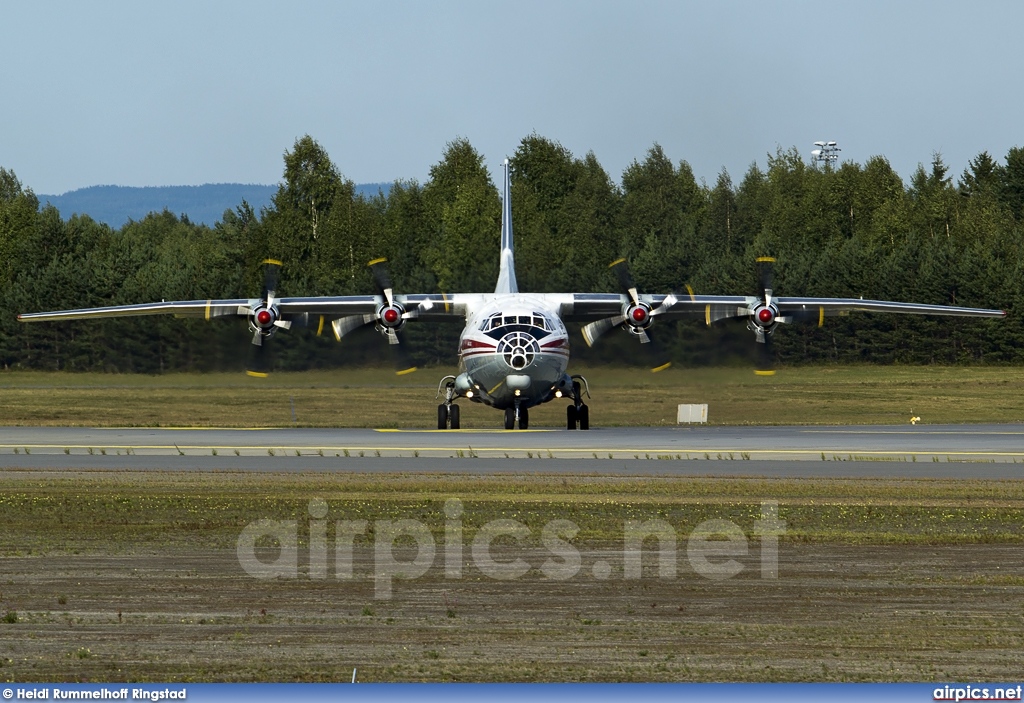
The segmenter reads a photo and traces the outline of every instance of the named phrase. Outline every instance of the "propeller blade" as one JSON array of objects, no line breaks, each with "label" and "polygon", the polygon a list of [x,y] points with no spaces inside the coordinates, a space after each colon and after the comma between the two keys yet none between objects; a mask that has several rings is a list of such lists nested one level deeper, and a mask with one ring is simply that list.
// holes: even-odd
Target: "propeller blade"
[{"label": "propeller blade", "polygon": [[677,297],[673,294],[668,294],[658,307],[651,310],[650,315],[655,316],[659,315],[671,309],[678,301]]},{"label": "propeller blade", "polygon": [[393,361],[395,365],[396,375],[404,375],[415,372],[417,368],[409,356],[406,345],[401,343],[401,333],[393,329],[389,329],[387,335]]},{"label": "propeller blade", "polygon": [[662,371],[670,367],[672,363],[671,359],[662,346],[648,332],[648,346],[649,354],[654,361],[650,370],[653,374]]},{"label": "propeller blade", "polygon": [[582,332],[585,340],[589,346],[593,346],[597,339],[609,330],[622,324],[625,320],[625,316],[619,315],[614,317],[604,318],[588,324],[583,327]]},{"label": "propeller blade", "polygon": [[776,260],[774,257],[758,257],[756,261],[758,266],[758,284],[759,288],[758,292],[762,301],[764,301],[766,305],[770,304],[773,288],[773,265]]},{"label": "propeller blade", "polygon": [[380,258],[369,261],[368,265],[371,269],[375,284],[379,291],[385,298],[389,306],[394,305],[393,285],[385,264],[387,260],[386,258]]},{"label": "propeller blade", "polygon": [[723,319],[747,316],[751,314],[751,309],[746,307],[741,307],[733,305],[710,304],[705,307],[705,321],[708,326],[719,320]]},{"label": "propeller blade", "polygon": [[263,344],[262,335],[256,333],[250,346],[249,356],[246,367],[246,373],[250,376],[260,378],[268,377],[269,365],[266,351],[267,345]]},{"label": "propeller blade", "polygon": [[377,319],[375,315],[352,315],[333,320],[331,324],[336,338],[339,342],[343,336],[365,325],[375,321]]},{"label": "propeller blade", "polygon": [[627,292],[631,289],[635,289],[635,284],[627,263],[626,258],[621,258],[612,262],[609,266],[615,273],[618,281],[622,290]]},{"label": "propeller blade", "polygon": [[275,295],[278,282],[280,269],[283,265],[280,260],[272,259],[267,259],[262,262],[264,265],[264,280],[262,300],[266,302],[268,306],[272,306]]},{"label": "propeller blade", "polygon": [[763,332],[759,335],[758,344],[756,344],[758,357],[755,372],[758,375],[762,375],[766,376],[775,374],[774,365],[774,353],[770,335],[765,335]]},{"label": "propeller blade", "polygon": [[325,326],[327,325],[327,319],[322,315],[314,314],[307,312],[290,314],[282,320],[289,326],[285,328],[293,327],[300,328],[315,328],[317,337],[321,335]]},{"label": "propeller blade", "polygon": [[778,322],[785,324],[800,323],[813,323],[820,327],[823,325],[825,315],[823,306],[816,309],[811,309],[797,310],[789,312],[776,318]]}]

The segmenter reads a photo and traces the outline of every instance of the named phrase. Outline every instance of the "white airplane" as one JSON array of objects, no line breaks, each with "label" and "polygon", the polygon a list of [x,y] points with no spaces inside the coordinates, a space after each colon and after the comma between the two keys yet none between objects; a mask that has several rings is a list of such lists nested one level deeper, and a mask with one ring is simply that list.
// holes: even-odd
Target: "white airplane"
[{"label": "white airplane", "polygon": [[[589,407],[582,400],[590,392],[585,378],[567,373],[571,346],[564,320],[586,322],[582,334],[590,346],[608,330],[619,326],[645,344],[651,344],[650,329],[655,318],[676,319],[686,316],[702,316],[708,324],[723,318],[745,318],[762,351],[758,374],[772,374],[770,340],[779,324],[801,321],[823,322],[824,317],[852,311],[1004,318],[1005,311],[857,299],[777,297],[771,288],[771,257],[760,258],[760,286],[756,296],[662,295],[639,294],[622,259],[613,263],[623,291],[619,293],[520,293],[514,269],[509,160],[505,160],[499,274],[494,293],[430,294],[396,295],[382,258],[369,262],[379,293],[375,295],[276,298],[275,289],[281,261],[267,260],[263,296],[257,299],[177,301],[23,314],[17,317],[21,322],[50,321],[162,314],[190,317],[242,316],[248,319],[256,363],[249,370],[250,375],[265,376],[262,353],[264,342],[280,329],[298,325],[316,326],[319,335],[328,322],[339,342],[344,335],[372,322],[395,350],[401,352],[400,332],[408,320],[466,319],[459,343],[459,375],[442,378],[437,391],[445,397],[438,407],[438,429],[460,428],[459,398],[479,402],[504,411],[504,428],[528,429],[530,408],[558,398],[567,398],[567,428],[590,429]],[[398,374],[413,372],[416,368],[403,363]],[[670,365],[665,360],[651,370],[658,371]]]}]

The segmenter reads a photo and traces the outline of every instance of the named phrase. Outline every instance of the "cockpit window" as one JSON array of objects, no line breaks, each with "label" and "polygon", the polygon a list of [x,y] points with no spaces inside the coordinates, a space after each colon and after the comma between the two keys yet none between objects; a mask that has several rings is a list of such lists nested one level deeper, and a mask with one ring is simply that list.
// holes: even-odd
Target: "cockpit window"
[{"label": "cockpit window", "polygon": [[538,339],[542,338],[554,330],[552,322],[544,314],[537,312],[530,315],[504,315],[500,313],[495,313],[482,322],[480,326],[480,330],[492,336],[491,332],[498,331],[497,336],[513,331],[524,332]]}]

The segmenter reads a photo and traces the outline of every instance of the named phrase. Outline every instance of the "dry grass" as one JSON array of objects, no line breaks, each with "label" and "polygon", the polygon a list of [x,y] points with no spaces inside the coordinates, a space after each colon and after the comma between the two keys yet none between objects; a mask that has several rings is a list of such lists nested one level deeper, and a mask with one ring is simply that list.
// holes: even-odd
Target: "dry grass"
[{"label": "dry grass", "polygon": [[[860,366],[789,368],[772,377],[757,377],[747,369],[672,369],[655,375],[645,370],[604,367],[573,369],[589,378],[594,397],[589,401],[595,426],[673,425],[678,403],[707,403],[712,424],[905,424],[913,414],[928,423],[1017,422],[1024,418],[1024,369],[1005,367],[890,367]],[[319,372],[273,374],[269,379],[253,379],[240,374],[172,374],[157,376],[10,372],[0,373],[0,388],[5,400],[0,410],[0,425],[162,426],[240,426],[429,427],[436,417],[435,384],[454,369],[438,368],[399,378],[386,369],[348,369]],[[500,414],[487,407],[462,401],[462,421],[465,428],[494,427],[501,423]],[[564,403],[557,401],[531,410],[531,422],[534,427],[559,426],[564,422]]]},{"label": "dry grass", "polygon": [[[1022,529],[1024,481],[760,479],[263,474],[0,471],[0,510],[5,522],[0,589],[0,679],[23,681],[341,681],[357,666],[362,681],[888,681],[1013,680],[1024,664]],[[429,526],[443,552],[445,499],[462,500],[465,554],[482,523],[495,519],[518,519],[531,533],[521,543],[495,542],[496,560],[523,559],[533,567],[524,577],[506,582],[486,576],[467,555],[461,578],[446,578],[441,555],[421,578],[395,581],[392,599],[379,599],[375,591],[373,537],[357,539],[352,579],[311,579],[307,559],[311,498],[325,499],[331,544],[335,519],[418,520]],[[298,578],[258,580],[243,573],[234,550],[242,526],[262,518],[299,522]],[[703,519],[732,519],[750,538],[738,576],[717,582],[698,575],[687,558],[687,535]],[[623,578],[621,533],[624,519],[665,519],[679,535],[677,576],[660,578],[652,544],[641,579]],[[539,568],[551,554],[540,541],[540,529],[551,519],[568,519],[579,525],[580,572],[565,582],[546,578]],[[762,500],[776,500],[787,529],[779,548],[779,578],[761,577],[761,544],[752,531]],[[598,561],[609,564],[607,579],[598,576]]]}]

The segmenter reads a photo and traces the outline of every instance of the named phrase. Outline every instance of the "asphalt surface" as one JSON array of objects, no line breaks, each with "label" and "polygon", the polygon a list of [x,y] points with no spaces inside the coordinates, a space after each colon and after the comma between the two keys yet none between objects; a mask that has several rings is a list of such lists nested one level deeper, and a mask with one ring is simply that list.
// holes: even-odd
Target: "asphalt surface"
[{"label": "asphalt surface", "polygon": [[909,425],[903,426],[791,427],[734,427],[604,428],[587,431],[548,430],[512,431],[476,430],[454,431],[284,428],[272,429],[205,429],[0,427],[0,467],[16,469],[93,469],[404,472],[662,475],[1024,478],[1024,425]]}]

